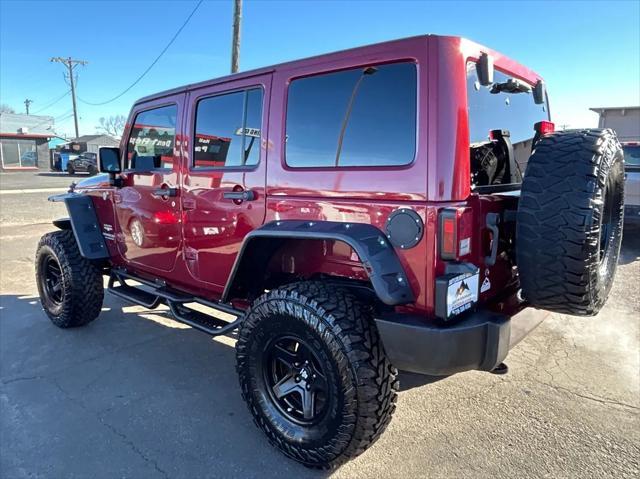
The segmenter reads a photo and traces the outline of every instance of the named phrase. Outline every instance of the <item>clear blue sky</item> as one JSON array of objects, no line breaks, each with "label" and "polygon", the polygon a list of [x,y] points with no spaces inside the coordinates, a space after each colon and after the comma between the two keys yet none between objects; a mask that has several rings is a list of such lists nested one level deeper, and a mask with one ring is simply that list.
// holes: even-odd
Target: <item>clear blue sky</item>
[{"label": "clear blue sky", "polygon": [[[305,1],[245,0],[243,13],[241,69],[245,70],[293,59],[391,39],[426,33],[461,35],[500,51],[537,71],[546,79],[550,93],[552,117],[556,123],[574,126],[595,126],[598,117],[587,109],[593,106],[623,106],[640,104],[640,1],[566,1],[506,2],[350,1]],[[62,65],[48,62],[51,56],[69,56],[90,61],[87,66],[78,68],[78,93],[80,98],[95,102],[111,98],[127,87],[151,62],[166,44],[196,4],[195,0],[169,1],[23,1],[0,0],[0,102],[8,104],[18,111],[24,111],[24,98],[35,100],[30,110],[34,113],[67,91]],[[96,107],[79,103],[81,134],[94,133],[99,117],[127,113],[134,99],[159,90],[227,74],[229,70],[232,15],[232,0],[214,1],[206,0],[173,45],[140,83],[120,99],[107,105]],[[67,97],[41,113],[61,117],[71,109],[71,99]],[[73,134],[72,118],[57,123],[58,133]]]}]

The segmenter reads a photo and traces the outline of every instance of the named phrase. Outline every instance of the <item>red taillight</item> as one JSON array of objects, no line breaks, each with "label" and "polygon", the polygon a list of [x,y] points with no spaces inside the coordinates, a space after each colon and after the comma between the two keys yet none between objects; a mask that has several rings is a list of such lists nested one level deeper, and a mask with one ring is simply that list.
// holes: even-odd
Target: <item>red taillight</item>
[{"label": "red taillight", "polygon": [[176,216],[173,212],[169,211],[158,211],[153,214],[153,222],[160,224],[174,224],[178,222],[178,220]]},{"label": "red taillight", "polygon": [[555,125],[553,122],[547,121],[540,121],[534,125],[534,130],[540,135],[544,135],[555,132]]},{"label": "red taillight", "polygon": [[446,216],[444,214],[441,218],[441,257],[444,259],[454,259],[456,256],[456,220],[455,216]]},{"label": "red taillight", "polygon": [[439,211],[439,241],[438,243],[440,258],[444,260],[457,260],[470,254],[471,250],[472,220],[472,209],[467,207],[457,207],[455,208],[445,208]]}]

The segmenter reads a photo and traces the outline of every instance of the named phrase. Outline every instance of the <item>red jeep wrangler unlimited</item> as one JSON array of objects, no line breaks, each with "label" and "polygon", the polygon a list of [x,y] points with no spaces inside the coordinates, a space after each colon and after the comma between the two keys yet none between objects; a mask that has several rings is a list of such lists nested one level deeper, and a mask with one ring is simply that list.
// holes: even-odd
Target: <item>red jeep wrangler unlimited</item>
[{"label": "red jeep wrangler unlimited", "polygon": [[553,131],[544,82],[536,73],[490,49],[458,37],[420,36],[301,60],[190,85],[143,98],[133,106],[120,148],[100,150],[101,176],[82,181],[68,193],[51,199],[65,202],[70,217],[53,222],[60,230],[43,236],[37,251],[37,280],[43,308],[55,325],[65,328],[85,325],[99,316],[103,300],[103,275],[112,294],[150,309],[166,303],[176,320],[212,335],[227,334],[237,328],[237,368],[242,394],[256,423],[282,453],[310,467],[333,467],[361,453],[379,437],[396,409],[397,369],[432,375],[447,375],[468,370],[492,370],[504,360],[509,350],[550,311],[582,315],[596,315],[606,300],[613,281],[621,241],[623,213],[623,153],[613,130]]}]

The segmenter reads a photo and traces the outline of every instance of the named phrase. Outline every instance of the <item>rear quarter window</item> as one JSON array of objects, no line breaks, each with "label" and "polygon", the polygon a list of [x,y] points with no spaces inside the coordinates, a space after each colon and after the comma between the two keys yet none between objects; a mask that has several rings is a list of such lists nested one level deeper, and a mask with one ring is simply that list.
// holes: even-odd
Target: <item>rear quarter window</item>
[{"label": "rear quarter window", "polygon": [[359,68],[298,79],[291,82],[288,94],[286,129],[286,165],[298,168],[315,167],[400,166],[410,164],[414,160],[416,145],[416,108],[417,78],[416,65],[411,62]]}]

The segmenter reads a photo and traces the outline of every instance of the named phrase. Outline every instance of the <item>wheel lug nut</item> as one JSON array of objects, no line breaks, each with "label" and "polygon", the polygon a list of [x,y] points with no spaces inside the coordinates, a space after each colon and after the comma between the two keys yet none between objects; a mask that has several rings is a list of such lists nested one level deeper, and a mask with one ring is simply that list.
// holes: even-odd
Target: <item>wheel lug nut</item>
[{"label": "wheel lug nut", "polygon": [[295,382],[300,382],[300,376],[295,376]]},{"label": "wheel lug nut", "polygon": [[306,387],[307,390],[310,390],[311,389],[311,385],[309,384],[307,384]]},{"label": "wheel lug nut", "polygon": [[315,379],[317,376],[316,374],[313,374],[312,377],[313,378]]}]

